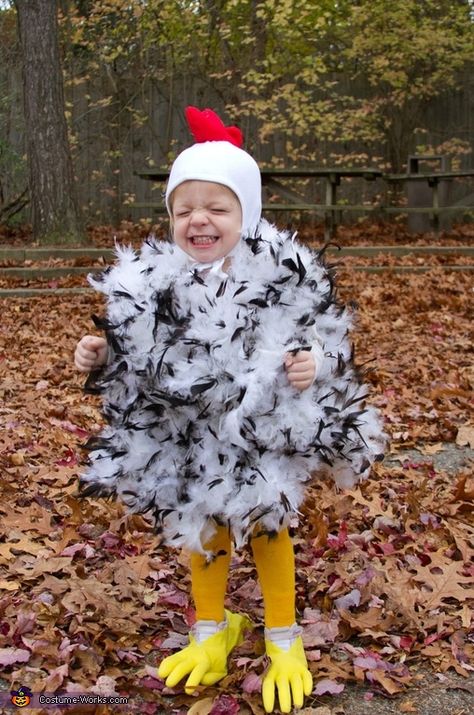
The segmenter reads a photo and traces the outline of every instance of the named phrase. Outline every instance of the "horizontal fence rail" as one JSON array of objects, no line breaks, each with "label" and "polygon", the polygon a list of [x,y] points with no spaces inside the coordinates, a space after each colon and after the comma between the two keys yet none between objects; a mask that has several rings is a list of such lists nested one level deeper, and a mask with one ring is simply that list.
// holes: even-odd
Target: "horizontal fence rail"
[{"label": "horizontal fence rail", "polygon": [[[285,202],[265,201],[262,209],[267,213],[277,212],[307,213],[324,217],[326,239],[332,237],[343,212],[369,214],[375,214],[381,217],[396,214],[425,214],[432,220],[434,232],[438,233],[440,228],[440,216],[446,214],[471,214],[474,218],[474,204],[465,204],[443,205],[440,199],[440,188],[457,179],[473,179],[474,170],[396,174],[387,174],[373,167],[351,168],[311,168],[261,168],[263,188],[285,198]],[[338,203],[337,190],[343,179],[357,179],[372,182],[378,179],[385,183],[387,188],[399,185],[411,186],[415,183],[424,182],[431,191],[431,205],[390,204],[379,200],[370,204]],[[296,182],[309,179],[325,181],[325,203],[302,200],[301,192],[281,183],[281,179],[291,179]],[[157,183],[166,183],[169,173],[166,169],[145,169],[136,173],[140,178]],[[132,209],[149,209],[157,213],[167,213],[164,201],[159,201],[131,203],[127,205]]]},{"label": "horizontal fence rail", "polygon": [[[33,298],[42,296],[93,295],[93,289],[86,284],[85,274],[99,272],[109,263],[113,262],[116,253],[113,249],[84,247],[66,248],[52,247],[0,247],[0,281],[11,280],[25,283],[14,287],[0,287],[0,298]],[[340,248],[330,245],[327,250],[331,257],[343,260],[347,258],[377,259],[383,257],[403,258],[412,255],[419,258],[442,256],[452,257],[449,263],[442,263],[438,265],[422,264],[408,265],[404,264],[398,265],[391,263],[383,265],[352,265],[346,267],[350,271],[372,273],[425,273],[437,269],[457,272],[474,270],[474,263],[465,262],[460,264],[456,260],[474,257],[474,246],[408,245],[397,246],[389,245],[378,245],[376,246],[349,246]],[[72,266],[58,266],[40,265],[51,259],[66,261],[80,259],[90,265]],[[64,277],[85,275],[82,284],[70,287],[59,284]],[[34,285],[36,281],[49,280],[51,285]],[[28,265],[17,265],[27,261]],[[346,268],[342,262],[340,269]],[[32,261],[37,265],[29,265]],[[96,265],[99,260],[102,265]]]}]

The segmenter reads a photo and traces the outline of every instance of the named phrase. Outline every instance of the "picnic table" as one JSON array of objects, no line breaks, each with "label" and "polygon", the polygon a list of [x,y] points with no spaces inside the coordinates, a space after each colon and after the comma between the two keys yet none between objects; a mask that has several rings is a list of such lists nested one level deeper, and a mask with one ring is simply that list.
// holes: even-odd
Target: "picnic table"
[{"label": "picnic table", "polygon": [[[335,167],[307,168],[261,168],[262,184],[265,191],[284,197],[285,203],[277,202],[273,198],[263,203],[264,212],[300,212],[319,213],[324,216],[324,227],[326,240],[333,235],[337,221],[337,215],[344,211],[366,213],[372,212],[385,213],[425,213],[432,217],[435,230],[439,230],[439,215],[444,212],[474,212],[474,206],[459,203],[449,206],[440,206],[439,188],[441,183],[461,178],[469,178],[474,176],[474,170],[419,173],[389,174],[372,167],[353,168]],[[380,202],[355,204],[338,203],[337,190],[342,180],[348,178],[362,179],[369,182],[381,179],[388,184],[414,182],[426,182],[432,191],[432,205],[422,206],[398,205],[385,205]],[[324,195],[325,199],[324,203],[309,202],[301,193],[301,188],[296,189],[281,182],[286,179],[291,179],[295,182],[306,179],[321,180],[325,182]],[[169,169],[149,168],[134,173],[142,179],[158,183],[165,183],[169,175]],[[150,208],[157,212],[166,213],[166,208],[163,200],[159,202],[137,202],[131,205],[135,208]]]},{"label": "picnic table", "polygon": [[[352,211],[367,212],[375,209],[376,205],[369,205],[337,204],[337,188],[343,178],[362,178],[368,181],[372,181],[382,176],[382,172],[375,168],[337,168],[305,168],[301,169],[291,168],[261,168],[262,184],[264,189],[275,192],[286,199],[287,203],[279,203],[275,201],[264,202],[263,210],[267,212],[297,211],[302,212],[323,213],[325,221],[325,234],[328,238],[333,234],[336,222],[334,213],[344,211]],[[301,179],[320,179],[325,181],[325,203],[319,203],[309,202],[298,192],[281,183],[282,178]],[[169,174],[168,170],[151,168],[135,172],[139,177],[154,182],[166,182]],[[132,204],[138,208],[152,208],[163,213],[166,209],[163,203],[138,203]]]}]

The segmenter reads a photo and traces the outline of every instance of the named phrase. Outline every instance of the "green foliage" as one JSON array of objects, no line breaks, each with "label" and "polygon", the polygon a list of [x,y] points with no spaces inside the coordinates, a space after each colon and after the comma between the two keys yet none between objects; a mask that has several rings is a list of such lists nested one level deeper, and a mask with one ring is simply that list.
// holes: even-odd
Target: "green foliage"
[{"label": "green foliage", "polygon": [[[173,111],[181,112],[186,98],[179,87],[201,106],[211,104],[242,125],[250,148],[259,158],[265,154],[265,146],[277,134],[279,151],[274,163],[296,164],[339,160],[328,153],[347,155],[349,145],[355,163],[365,157],[365,163],[376,160],[381,143],[386,146],[385,165],[399,171],[409,150],[414,150],[414,130],[423,128],[423,114],[429,102],[457,85],[462,72],[473,65],[474,50],[472,9],[468,0],[301,0],[60,0],[62,37],[66,79],[70,86],[100,75],[107,79],[100,96],[90,97],[88,111],[102,114],[111,131],[126,115],[130,128],[138,128],[146,122],[149,106],[138,98],[153,84]],[[158,139],[163,156],[173,154],[173,137],[170,120]]]},{"label": "green foliage", "polygon": [[355,7],[352,16],[353,35],[351,44],[346,54],[354,63],[355,74],[363,75],[379,93],[391,92],[390,100],[397,106],[402,106],[407,100],[432,97],[438,95],[455,83],[457,73],[472,56],[474,37],[467,4],[441,0],[426,0],[421,3],[416,0],[405,0],[401,3],[384,0],[373,0]]},{"label": "green foliage", "polygon": [[350,75],[356,82],[359,78],[371,87],[369,96],[355,100],[355,118],[349,138],[368,131],[368,139],[387,141],[390,163],[397,169],[408,152],[408,144],[415,129],[419,126],[423,110],[431,100],[457,85],[463,69],[473,65],[474,49],[474,35],[469,3],[449,0],[438,0],[391,2],[387,0],[373,0],[354,4],[351,15],[351,37],[345,53]]}]

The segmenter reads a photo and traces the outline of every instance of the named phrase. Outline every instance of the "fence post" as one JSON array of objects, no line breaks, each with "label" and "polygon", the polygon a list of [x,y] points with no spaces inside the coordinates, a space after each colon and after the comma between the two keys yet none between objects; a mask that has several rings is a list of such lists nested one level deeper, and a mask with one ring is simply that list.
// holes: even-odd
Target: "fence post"
[{"label": "fence post", "polygon": [[[441,179],[433,178],[425,181],[417,180],[406,180],[407,202],[408,208],[425,208],[429,207],[438,208],[449,204],[449,193],[450,183]],[[450,161],[446,155],[409,155],[408,160],[408,174],[442,173],[449,171],[450,167]],[[451,219],[446,215],[441,217],[439,213],[433,213],[433,221],[427,211],[421,213],[413,212],[408,213],[408,231],[415,233],[429,232],[432,227],[437,233],[441,227],[445,229],[450,227]]]}]

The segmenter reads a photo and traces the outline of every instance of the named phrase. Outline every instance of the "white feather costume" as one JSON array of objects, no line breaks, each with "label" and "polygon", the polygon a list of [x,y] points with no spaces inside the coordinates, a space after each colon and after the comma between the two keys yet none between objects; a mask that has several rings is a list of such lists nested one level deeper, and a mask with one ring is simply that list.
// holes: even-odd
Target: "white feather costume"
[{"label": "white feather costume", "polygon": [[[187,254],[174,244],[147,241],[138,256],[131,248],[119,248],[117,265],[88,280],[108,297],[107,319],[101,322],[113,351],[113,361],[89,381],[89,387],[102,393],[109,427],[89,441],[90,463],[80,482],[83,495],[117,496],[134,512],[149,513],[168,544],[202,552],[217,523],[228,525],[238,547],[256,530],[273,533],[289,525],[304,497],[305,485],[328,469],[339,487],[350,487],[367,476],[371,464],[382,457],[384,438],[378,411],[364,403],[368,393],[355,366],[349,340],[350,314],[336,300],[331,270],[324,265],[321,255],[296,242],[291,236],[262,220],[254,237],[242,238],[234,249],[226,274],[218,265],[200,273]],[[310,348],[317,330],[325,354],[312,387],[301,392],[290,385],[284,367],[285,352]]]}]

